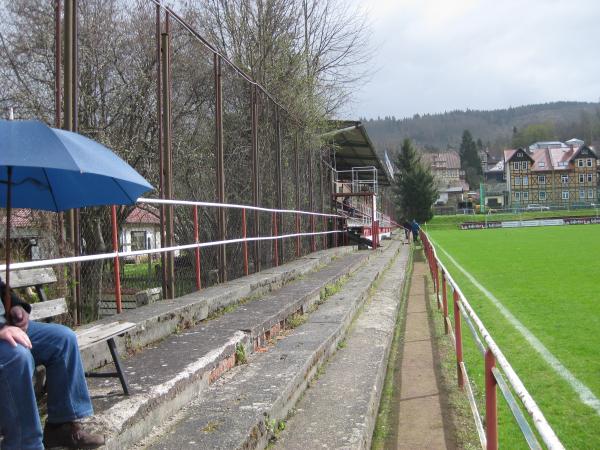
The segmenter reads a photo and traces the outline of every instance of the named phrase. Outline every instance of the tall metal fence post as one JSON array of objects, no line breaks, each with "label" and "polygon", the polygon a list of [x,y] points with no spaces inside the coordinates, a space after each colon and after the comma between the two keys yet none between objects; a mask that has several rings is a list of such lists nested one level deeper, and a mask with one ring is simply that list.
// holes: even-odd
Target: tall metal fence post
[{"label": "tall metal fence post", "polygon": [[[216,136],[215,140],[216,146],[215,156],[216,160],[216,167],[217,201],[220,203],[225,203],[225,185],[224,162],[223,131],[223,114],[222,107],[223,103],[222,94],[222,80],[221,57],[216,52],[213,56],[214,79],[215,85],[215,130]],[[219,279],[221,283],[227,281],[226,265],[226,249],[224,244],[218,246],[218,261]],[[226,238],[225,208],[218,208],[218,237],[223,242]]]},{"label": "tall metal fence post", "polygon": [[[173,198],[172,185],[171,146],[171,106],[170,83],[170,63],[169,32],[161,33],[161,49],[162,59],[161,63],[162,73],[162,104],[163,108],[162,115],[163,120],[162,124],[163,134],[163,189],[164,197],[169,200]],[[168,252],[165,259],[166,275],[165,286],[166,284],[166,298],[171,299],[175,298],[174,261],[174,256],[173,252]],[[166,205],[165,210],[165,246],[169,247],[173,246],[173,230],[174,226],[173,209],[173,205]]]},{"label": "tall metal fence post", "polygon": [[[259,162],[258,141],[258,94],[256,86],[254,84],[251,89],[251,145],[252,167],[252,202],[255,207],[259,206],[260,196],[260,188],[259,184],[260,176]],[[261,241],[255,241],[254,246],[254,271],[259,273],[261,262],[260,251]],[[260,216],[258,210],[254,210],[254,220],[253,233],[255,237],[260,237]]]},{"label": "tall metal fence post", "polygon": [[246,213],[246,208],[242,208],[242,236],[244,240],[243,245],[244,272],[246,276],[249,274],[248,261],[248,242],[246,241],[247,237]]},{"label": "tall metal fence post", "polygon": [[[199,291],[201,288],[201,267],[200,248],[195,246],[195,264],[196,286]],[[200,241],[199,236],[199,227],[198,210],[198,206],[194,205],[193,211],[194,233],[195,243],[199,244]]]},{"label": "tall metal fence post", "polygon": [[[294,138],[294,171],[295,193],[295,207],[298,212],[300,209],[300,187],[299,172],[300,168],[299,161],[298,138],[297,132]],[[301,256],[301,240],[300,236],[296,236],[296,256],[299,257]],[[296,213],[296,234],[300,233],[300,215]]]},{"label": "tall metal fence post", "polygon": [[498,450],[498,432],[497,428],[498,424],[497,417],[497,383],[492,369],[495,367],[495,358],[491,350],[488,348],[485,354],[485,381],[486,403],[486,428],[487,450]]},{"label": "tall metal fence post", "polygon": [[442,268],[442,300],[443,308],[444,326],[445,334],[449,334],[448,319],[448,313],[447,290],[447,283],[445,273],[445,272]]},{"label": "tall metal fence post", "polygon": [[461,314],[459,308],[459,297],[458,293],[455,289],[453,293],[454,313],[454,328],[456,348],[457,372],[458,384],[461,389],[464,387],[464,379],[461,365],[463,361],[463,348],[462,343],[461,320]]},{"label": "tall metal fence post", "polygon": [[[283,185],[282,162],[282,143],[280,115],[279,106],[275,105],[275,120],[276,142],[276,170],[277,192],[277,204],[278,209],[283,209]],[[275,218],[277,226],[280,222],[283,235],[283,218],[280,213],[276,213]],[[284,238],[281,241],[281,259],[283,263],[285,259],[285,247]]]},{"label": "tall metal fence post", "polygon": [[[121,287],[120,272],[120,263],[118,255],[114,257],[114,274],[115,296],[116,311],[119,315],[122,311]],[[112,240],[113,249],[114,253],[119,251],[119,240],[117,222],[117,217],[116,206],[112,204],[111,209]]]},{"label": "tall metal fence post", "polygon": [[[156,77],[157,81],[156,87],[157,105],[157,124],[159,163],[159,197],[165,200],[164,179],[164,164],[163,131],[162,100],[163,93],[162,84],[162,50],[161,9],[160,5],[156,5],[155,18],[155,31],[156,47],[157,69]],[[166,268],[167,255],[164,251],[160,253],[161,267],[161,285],[163,298],[168,298],[167,285],[167,266]],[[161,247],[166,246],[166,208],[164,204],[159,204],[160,238]]]}]

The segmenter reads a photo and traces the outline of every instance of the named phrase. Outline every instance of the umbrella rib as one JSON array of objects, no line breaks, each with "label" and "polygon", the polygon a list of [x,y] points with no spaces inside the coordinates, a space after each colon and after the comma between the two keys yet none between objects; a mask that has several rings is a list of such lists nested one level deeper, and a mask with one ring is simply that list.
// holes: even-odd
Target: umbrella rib
[{"label": "umbrella rib", "polygon": [[130,195],[127,192],[121,185],[114,177],[111,177],[112,179],[117,185],[125,195],[132,203],[133,204],[135,204],[137,200],[137,197],[136,199],[132,199]]},{"label": "umbrella rib", "polygon": [[49,179],[47,172],[45,168],[42,169],[42,170],[47,181],[49,190],[51,194],[55,207],[55,211],[59,211],[58,202],[57,204],[56,198],[53,191],[52,186]]}]

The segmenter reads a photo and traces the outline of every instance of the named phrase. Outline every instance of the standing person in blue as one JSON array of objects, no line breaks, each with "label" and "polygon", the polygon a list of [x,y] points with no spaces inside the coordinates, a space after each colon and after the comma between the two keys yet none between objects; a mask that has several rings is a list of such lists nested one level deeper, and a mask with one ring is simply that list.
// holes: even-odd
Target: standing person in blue
[{"label": "standing person in blue", "polygon": [[[85,432],[78,420],[93,414],[92,406],[85,379],[83,367],[75,334],[67,327],[58,324],[40,323],[29,320],[30,306],[11,291],[12,309],[5,313],[4,304],[0,302],[0,429],[3,435],[2,450],[39,450],[45,447],[96,448],[104,444],[104,437]],[[48,418],[43,433],[33,385],[32,377],[37,363],[46,366]],[[4,299],[5,285],[0,279],[0,293]]]},{"label": "standing person in blue", "polygon": [[419,241],[419,233],[420,227],[416,220],[414,218],[411,223],[411,228],[413,236],[413,242],[418,243]]}]

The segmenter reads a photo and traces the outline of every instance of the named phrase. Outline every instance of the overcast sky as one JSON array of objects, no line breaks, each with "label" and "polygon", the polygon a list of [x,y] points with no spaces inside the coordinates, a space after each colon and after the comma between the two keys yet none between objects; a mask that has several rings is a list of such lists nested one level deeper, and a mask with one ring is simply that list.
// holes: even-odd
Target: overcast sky
[{"label": "overcast sky", "polygon": [[368,8],[372,30],[372,46],[375,52],[371,65],[374,69],[371,80],[358,91],[348,113],[352,118],[386,116],[406,117],[416,114],[441,112],[457,109],[492,109],[561,100],[599,101],[600,95],[600,0],[370,0]]}]

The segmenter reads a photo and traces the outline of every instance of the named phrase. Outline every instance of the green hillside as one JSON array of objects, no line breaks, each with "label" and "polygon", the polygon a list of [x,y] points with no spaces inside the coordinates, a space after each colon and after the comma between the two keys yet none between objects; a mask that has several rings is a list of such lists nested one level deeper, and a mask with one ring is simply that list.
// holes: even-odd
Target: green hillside
[{"label": "green hillside", "polygon": [[465,111],[454,111],[437,114],[416,115],[411,118],[398,119],[394,117],[371,119],[361,119],[366,126],[370,136],[380,152],[386,149],[394,151],[405,137],[412,139],[422,148],[443,150],[449,147],[458,148],[463,130],[470,130],[475,139],[479,139],[493,152],[498,152],[504,148],[510,147],[515,127],[518,132],[529,125],[544,124],[550,129],[549,138],[566,141],[574,136],[593,144],[600,136],[600,103],[574,102],[555,102],[545,104],[531,105],[488,111],[469,110]]}]

